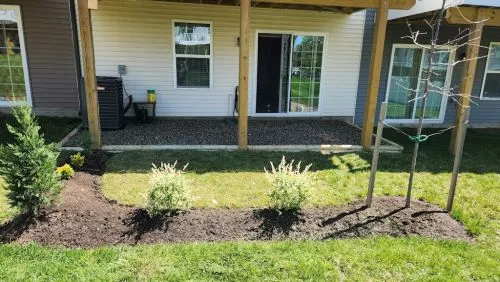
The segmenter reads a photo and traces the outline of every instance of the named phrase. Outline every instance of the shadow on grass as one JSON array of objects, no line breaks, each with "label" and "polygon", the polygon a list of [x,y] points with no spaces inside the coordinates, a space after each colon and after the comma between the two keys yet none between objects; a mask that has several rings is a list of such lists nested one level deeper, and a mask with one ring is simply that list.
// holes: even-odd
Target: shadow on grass
[{"label": "shadow on grass", "polygon": [[[172,163],[177,160],[180,166],[189,163],[188,171],[192,173],[225,172],[263,172],[265,167],[270,168],[270,162],[279,163],[283,155],[289,160],[301,161],[303,165],[312,164],[311,171],[315,171],[341,169],[350,172],[369,172],[373,154],[365,152],[326,155],[319,152],[287,152],[225,151],[130,151],[113,155],[107,165],[107,172],[118,173],[137,172],[142,173],[149,172],[153,163],[168,162]],[[461,172],[482,173],[500,173],[500,167],[497,163],[500,155],[500,129],[469,129],[461,168]],[[421,145],[417,167],[417,172],[448,173],[452,171],[454,158],[448,151],[451,132],[446,132],[445,134],[434,136]],[[408,138],[391,130],[386,130],[384,136],[405,146],[405,151],[400,154],[380,154],[378,172],[409,172],[412,155],[413,145]],[[429,134],[439,129],[430,129],[423,132]],[[415,129],[405,129],[410,135]]]},{"label": "shadow on grass", "polygon": [[158,164],[162,162],[171,163],[178,161],[178,167],[180,168],[189,163],[187,171],[196,173],[219,172],[264,172],[265,167],[270,168],[270,162],[279,163],[284,154],[288,160],[302,161],[303,166],[313,163],[311,170],[322,170],[335,168],[329,156],[316,152],[268,152],[246,151],[130,151],[113,155],[107,165],[107,171],[115,173],[138,172],[149,172],[153,164]]},{"label": "shadow on grass", "polygon": [[[72,130],[79,124],[81,123],[81,120],[76,118],[48,117],[37,117],[39,124],[47,142],[59,142]],[[12,136],[7,130],[6,123],[13,125],[17,124],[12,115],[0,114],[0,144],[7,144],[13,141]]]}]

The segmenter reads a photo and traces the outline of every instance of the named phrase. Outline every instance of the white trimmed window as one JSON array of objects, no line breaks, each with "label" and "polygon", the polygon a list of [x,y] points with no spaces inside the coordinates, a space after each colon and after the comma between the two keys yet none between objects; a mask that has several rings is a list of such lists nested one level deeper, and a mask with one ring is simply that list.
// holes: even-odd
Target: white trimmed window
[{"label": "white trimmed window", "polygon": [[[388,102],[387,115],[387,119],[395,123],[410,123],[417,122],[420,116],[422,105],[422,97],[424,93],[425,83],[425,78],[427,77],[428,59],[428,50],[413,45],[401,44],[395,44],[392,51],[391,66],[386,96],[386,101]],[[450,62],[453,58],[454,54],[450,49],[437,49],[433,59],[434,64],[431,76],[431,85],[425,110],[424,118],[426,122],[442,122],[444,118],[447,97],[441,93],[443,88],[449,88],[451,75],[452,71]]]},{"label": "white trimmed window", "polygon": [[481,94],[481,99],[486,100],[500,100],[500,42],[492,42],[490,45],[489,53],[486,65],[485,72]]},{"label": "white trimmed window", "polygon": [[201,22],[174,21],[173,26],[173,34],[175,43],[173,47],[175,71],[175,84],[176,88],[210,88],[212,79],[212,27],[211,23]]},{"label": "white trimmed window", "polygon": [[25,48],[20,11],[19,6],[4,5],[0,5],[0,107],[5,106],[9,107],[22,103],[26,103],[31,104],[30,91]]},{"label": "white trimmed window", "polygon": [[28,74],[28,68],[26,62],[26,52],[24,42],[22,25],[21,20],[21,11],[19,6],[0,5],[0,107],[4,106],[8,107],[23,103],[31,104],[31,99]]}]

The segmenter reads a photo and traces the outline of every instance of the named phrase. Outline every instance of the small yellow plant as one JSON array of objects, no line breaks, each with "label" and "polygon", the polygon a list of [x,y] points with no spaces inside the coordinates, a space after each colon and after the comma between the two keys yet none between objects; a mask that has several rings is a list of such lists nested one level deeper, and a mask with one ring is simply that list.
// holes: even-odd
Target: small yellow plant
[{"label": "small yellow plant", "polygon": [[64,165],[57,168],[56,170],[57,174],[62,178],[60,179],[69,179],[73,177],[75,172],[74,173],[74,169],[68,164],[64,164]]},{"label": "small yellow plant", "polygon": [[83,156],[79,151],[78,153],[70,156],[70,162],[74,167],[78,167],[79,168],[83,167],[83,166],[85,162],[85,156]]}]

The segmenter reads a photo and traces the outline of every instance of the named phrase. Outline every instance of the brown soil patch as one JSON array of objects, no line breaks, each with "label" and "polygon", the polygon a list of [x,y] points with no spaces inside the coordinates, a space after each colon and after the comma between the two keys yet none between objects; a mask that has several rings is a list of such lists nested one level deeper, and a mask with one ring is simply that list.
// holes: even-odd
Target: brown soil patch
[{"label": "brown soil patch", "polygon": [[251,210],[197,209],[164,218],[150,219],[144,210],[123,206],[107,200],[101,195],[99,173],[93,173],[99,170],[104,162],[91,161],[93,168],[75,174],[74,178],[66,182],[60,203],[44,216],[36,219],[18,218],[12,222],[0,227],[0,242],[17,242],[22,243],[34,241],[40,244],[73,247],[94,247],[104,245],[207,241],[267,240],[302,239],[329,239],[383,235],[397,236],[418,235],[429,237],[463,240],[472,240],[460,222],[455,221],[442,209],[434,205],[416,200],[408,210],[404,208],[404,200],[398,197],[384,197],[375,199],[372,209],[365,208],[363,201],[340,207],[330,207],[307,209],[298,214],[280,214],[273,210]]}]

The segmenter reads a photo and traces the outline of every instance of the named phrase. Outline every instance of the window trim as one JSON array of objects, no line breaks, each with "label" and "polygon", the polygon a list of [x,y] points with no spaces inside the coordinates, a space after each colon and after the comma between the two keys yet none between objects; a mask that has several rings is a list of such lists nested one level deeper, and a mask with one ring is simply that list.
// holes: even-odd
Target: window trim
[{"label": "window trim", "polygon": [[490,45],[488,51],[486,63],[483,76],[483,80],[481,88],[480,99],[481,100],[490,100],[494,101],[496,100],[500,100],[500,97],[488,97],[483,95],[487,76],[488,74],[493,73],[500,74],[500,71],[489,71],[488,68],[490,61],[490,56],[492,48],[492,46],[496,45],[500,46],[500,42],[490,42]]},{"label": "window trim", "polygon": [[[388,103],[390,87],[390,83],[392,78],[393,65],[395,52],[397,48],[416,49],[421,48],[413,44],[393,44],[392,48],[389,68],[389,72],[386,85],[385,96],[384,101]],[[444,121],[447,106],[446,103],[448,99],[443,95],[442,98],[439,118],[429,119],[424,119],[424,123],[431,124],[439,123],[443,123]],[[387,119],[387,122],[394,124],[413,124],[418,123],[419,118],[413,118],[411,119]],[[447,74],[445,80],[445,84],[449,86],[451,84],[451,80],[453,73],[453,68],[451,64],[448,67]],[[446,49],[450,50],[450,55],[449,62],[451,62],[455,56],[455,46],[447,46],[440,49]],[[425,56],[422,56],[420,64],[421,66],[419,72],[419,78],[420,80],[422,69],[423,71],[422,65],[425,59]],[[417,103],[415,102],[414,109]]]},{"label": "window trim", "polygon": [[23,20],[21,12],[21,7],[18,5],[0,5],[0,10],[10,10],[15,11],[18,19],[19,19],[17,23],[18,27],[18,32],[20,44],[21,55],[23,63],[22,64],[24,75],[24,80],[26,92],[26,101],[0,101],[0,107],[11,107],[23,105],[27,105],[31,107],[33,106],[32,101],[32,95],[28,64],[26,48],[24,33]]},{"label": "window trim", "polygon": [[[214,40],[213,25],[212,21],[187,20],[179,19],[173,19],[171,24],[172,34],[172,53],[173,59],[172,63],[173,69],[173,79],[174,89],[185,90],[208,90],[213,89],[213,79],[214,75],[213,70],[213,60],[214,56],[213,51]],[[210,34],[211,38],[210,49],[210,55],[177,55],[175,48],[175,24],[177,23],[206,24],[210,26]],[[192,87],[183,87],[177,85],[177,66],[176,61],[177,57],[190,58],[208,58],[210,62],[210,67],[209,87],[202,87],[198,86]]]}]

